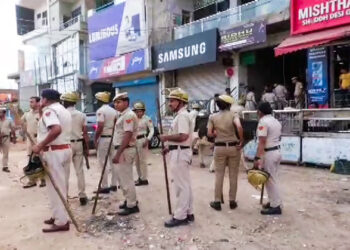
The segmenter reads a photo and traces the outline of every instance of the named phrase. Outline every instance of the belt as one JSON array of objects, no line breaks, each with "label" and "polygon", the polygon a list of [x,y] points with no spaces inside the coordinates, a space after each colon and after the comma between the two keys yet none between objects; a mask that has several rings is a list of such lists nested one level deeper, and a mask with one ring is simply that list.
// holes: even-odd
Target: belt
[{"label": "belt", "polygon": [[99,137],[104,138],[111,138],[113,136],[109,135],[102,135]]},{"label": "belt", "polygon": [[3,135],[0,137],[5,138],[9,137],[9,135]]},{"label": "belt", "polygon": [[139,135],[135,138],[138,139],[136,140],[141,139],[146,137],[146,134],[142,134],[144,135]]},{"label": "belt", "polygon": [[278,146],[271,147],[269,148],[265,148],[264,151],[266,152],[278,150],[280,149],[280,148],[279,144]]},{"label": "belt", "polygon": [[218,146],[236,146],[240,143],[236,142],[215,142],[215,144],[213,145]]},{"label": "belt", "polygon": [[[114,147],[115,151],[116,150],[121,146],[119,145],[115,146]],[[125,148],[131,148],[135,146],[133,146],[129,145]]]},{"label": "belt", "polygon": [[82,139],[79,139],[75,140],[71,140],[70,142],[74,143],[77,142],[82,142],[84,140]]},{"label": "belt", "polygon": [[191,148],[188,146],[174,145],[170,145],[168,146],[169,150],[169,151],[176,150],[179,148],[182,150]]},{"label": "belt", "polygon": [[50,150],[51,148],[51,151],[60,150],[68,149],[70,148],[70,144],[63,144],[61,145],[55,145],[45,146],[43,149],[44,152],[46,152]]}]

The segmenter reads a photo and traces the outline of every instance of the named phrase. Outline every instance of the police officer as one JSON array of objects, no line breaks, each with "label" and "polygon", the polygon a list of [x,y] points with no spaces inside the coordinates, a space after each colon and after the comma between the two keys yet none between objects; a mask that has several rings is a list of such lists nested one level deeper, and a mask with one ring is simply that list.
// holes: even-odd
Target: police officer
[{"label": "police officer", "polygon": [[304,91],[303,84],[299,79],[298,77],[294,77],[291,79],[293,84],[295,85],[294,93],[294,97],[295,105],[297,109],[302,109],[304,106]]},{"label": "police officer", "polygon": [[[34,96],[30,98],[30,106],[31,110],[27,112],[22,116],[21,120],[23,124],[23,130],[27,131],[27,132],[35,143],[36,143],[37,135],[38,124],[40,117],[39,111],[40,107],[40,97],[36,97]],[[27,139],[27,155],[30,157],[32,153],[32,147],[33,145],[29,139]],[[29,180],[27,184],[22,187],[25,188],[30,188],[36,186],[36,181],[34,180]],[[45,178],[41,179],[40,187],[45,187],[46,185]]]},{"label": "police officer", "polygon": [[[116,110],[109,106],[108,104],[110,100],[110,92],[98,92],[95,96],[97,103],[100,108],[96,111],[97,119],[97,129],[95,135],[95,146],[97,150],[97,154],[98,160],[102,170],[108,152],[108,148],[109,144],[112,139],[112,134],[113,128],[117,114]],[[101,186],[100,193],[108,194],[111,191],[117,191],[117,183],[118,179],[117,175],[116,170],[112,162],[114,155],[114,148],[112,147],[109,152],[108,161],[109,168],[105,168],[110,170],[112,174],[111,182],[111,186],[108,188],[108,171],[105,171]]]},{"label": "police officer", "polygon": [[190,167],[192,159],[192,152],[191,148],[193,127],[189,114],[187,110],[188,94],[182,89],[178,88],[170,92],[169,96],[166,97],[169,101],[169,107],[171,111],[175,113],[175,116],[168,135],[161,135],[160,138],[162,142],[167,142],[167,147],[163,153],[169,153],[168,158],[169,166],[176,197],[176,204],[174,214],[172,218],[165,222],[165,227],[174,227],[187,224],[190,222],[194,221],[193,208],[193,198],[190,175]]},{"label": "police officer", "polygon": [[137,125],[137,117],[133,111],[129,107],[129,102],[128,94],[125,92],[116,95],[113,101],[116,109],[119,113],[115,127],[115,132],[113,140],[113,144],[115,149],[115,155],[113,158],[113,163],[116,164],[116,167],[120,182],[120,185],[125,199],[124,203],[120,207],[121,211],[117,214],[124,216],[139,212],[139,208],[137,202],[136,191],[133,176],[133,164],[136,157],[136,146],[135,148],[138,123]]},{"label": "police officer", "polygon": [[277,109],[282,110],[286,107],[288,103],[287,100],[287,96],[288,92],[285,86],[279,83],[275,83],[277,84],[274,84],[274,89],[273,91],[276,96],[277,100]]},{"label": "police officer", "polygon": [[223,189],[223,184],[226,165],[229,170],[230,189],[229,192],[229,204],[231,209],[235,209],[237,206],[236,200],[237,186],[238,173],[240,161],[240,150],[243,144],[243,130],[239,118],[236,113],[229,110],[234,101],[232,97],[227,95],[221,95],[217,98],[216,103],[219,108],[219,112],[210,116],[208,123],[208,136],[215,138],[214,158],[215,164],[215,173],[216,177],[215,182],[215,200],[209,205],[216,210],[221,210],[221,204]]},{"label": "police officer", "polygon": [[[61,100],[65,108],[70,112],[72,120],[72,128],[70,141],[72,150],[72,160],[75,170],[77,178],[80,204],[83,206],[87,204],[87,197],[85,191],[85,178],[83,165],[84,161],[84,153],[88,153],[88,138],[86,124],[87,126],[87,119],[85,114],[77,110],[75,107],[76,102],[79,100],[79,95],[74,92],[61,95]],[[67,182],[70,181],[68,177]],[[85,150],[83,146],[86,146]]]},{"label": "police officer", "polygon": [[133,111],[136,113],[138,121],[138,130],[136,140],[136,153],[137,151],[136,160],[136,167],[138,175],[138,179],[135,183],[136,186],[148,185],[148,176],[147,163],[148,143],[152,138],[154,134],[154,127],[151,118],[145,115],[145,104],[142,102],[136,102],[133,107]]},{"label": "police officer", "polygon": [[7,173],[10,172],[10,171],[8,167],[8,158],[9,154],[10,142],[11,141],[14,143],[16,143],[15,131],[13,122],[10,119],[6,118],[6,107],[0,107],[0,149],[3,155],[2,160],[2,171]]},{"label": "police officer", "polygon": [[275,119],[272,115],[272,109],[269,103],[261,103],[258,108],[258,113],[259,121],[257,131],[257,136],[259,141],[258,146],[257,153],[254,162],[254,167],[258,168],[263,169],[269,173],[270,177],[265,185],[266,187],[269,200],[269,203],[263,206],[263,208],[260,213],[264,215],[275,214],[281,214],[282,212],[281,208],[282,202],[281,197],[279,192],[278,181],[278,169],[280,162],[281,158],[280,147],[281,131],[282,127],[279,121]]},{"label": "police officer", "polygon": [[[33,146],[32,151],[37,154],[43,152],[43,158],[47,165],[48,169],[63,197],[67,197],[67,178],[71,160],[72,153],[70,145],[71,127],[71,114],[59,103],[60,95],[56,90],[50,89],[46,89],[42,91],[41,98],[42,96],[41,104],[43,108],[43,113],[39,121],[38,130],[38,136],[37,140],[38,144]],[[48,195],[51,205],[53,214],[52,217],[44,222],[44,223],[52,226],[49,228],[43,229],[43,233],[47,233],[61,231],[69,231],[69,225],[68,216],[63,204],[55,190],[50,180],[48,180],[47,183],[48,191]]]}]

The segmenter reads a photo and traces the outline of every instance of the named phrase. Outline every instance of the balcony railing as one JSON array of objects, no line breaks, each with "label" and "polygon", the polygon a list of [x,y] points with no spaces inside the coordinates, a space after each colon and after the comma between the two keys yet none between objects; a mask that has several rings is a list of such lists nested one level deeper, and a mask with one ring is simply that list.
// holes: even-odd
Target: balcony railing
[{"label": "balcony railing", "polygon": [[73,18],[72,18],[66,22],[62,23],[60,26],[59,30],[64,30],[76,24],[79,24],[79,27],[75,27],[79,30],[80,30],[80,24],[83,22],[85,22],[85,19],[83,15],[78,15],[80,16],[77,16]]},{"label": "balcony railing", "polygon": [[205,31],[216,28],[223,30],[231,28],[235,26],[235,24],[242,23],[253,20],[258,19],[264,16],[272,14],[281,12],[289,9],[290,4],[290,0],[257,0],[247,4],[238,6],[205,18],[196,21],[185,25],[174,28],[174,33],[175,39],[178,39],[192,35]]}]

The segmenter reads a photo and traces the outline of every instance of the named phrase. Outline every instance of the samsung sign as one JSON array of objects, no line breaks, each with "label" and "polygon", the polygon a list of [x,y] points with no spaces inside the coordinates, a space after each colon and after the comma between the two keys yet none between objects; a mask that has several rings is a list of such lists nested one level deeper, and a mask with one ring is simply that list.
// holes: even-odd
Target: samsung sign
[{"label": "samsung sign", "polygon": [[153,69],[160,71],[166,71],[184,68],[206,63],[213,62],[217,61],[217,50],[218,40],[217,29],[213,29],[196,35],[191,36],[168,43],[152,47],[152,53]]}]

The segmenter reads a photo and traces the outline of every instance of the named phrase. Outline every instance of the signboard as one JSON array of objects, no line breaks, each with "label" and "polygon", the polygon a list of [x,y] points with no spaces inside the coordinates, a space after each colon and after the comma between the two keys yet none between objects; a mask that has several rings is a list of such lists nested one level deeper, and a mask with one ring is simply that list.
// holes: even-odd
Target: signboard
[{"label": "signboard", "polygon": [[148,42],[145,21],[144,0],[134,0],[132,1],[121,0],[115,1],[115,5],[107,8],[96,13],[88,19],[89,44],[90,60],[93,61],[113,57],[147,47]]},{"label": "signboard", "polygon": [[[300,154],[301,141],[300,137],[293,136],[283,136],[281,140],[281,161],[283,162],[298,163],[300,160],[301,155]],[[253,160],[256,155],[258,145],[256,141],[254,140],[251,141],[245,145],[244,150],[244,156],[251,160]]]},{"label": "signboard", "polygon": [[130,74],[146,70],[150,68],[149,65],[148,52],[147,48],[143,50],[141,50],[126,54],[122,56],[105,59],[103,60],[90,62],[89,67],[89,79],[94,80]]},{"label": "signboard", "polygon": [[262,43],[266,42],[266,24],[265,20],[260,22],[256,22],[248,23],[244,25],[227,30],[220,31],[221,42],[219,48],[222,51],[235,49],[244,47],[255,44]]},{"label": "signboard", "polygon": [[329,100],[329,92],[328,61],[328,55],[327,50],[324,46],[319,48],[313,48],[308,50],[308,63],[307,78],[308,86],[307,90],[308,94],[308,104],[317,104],[321,108],[328,108]]},{"label": "signboard", "polygon": [[211,62],[215,62],[217,58],[217,28],[212,30],[206,31],[198,34],[181,39],[173,41],[169,43],[153,46],[152,51],[152,57],[153,69],[161,71],[166,71],[189,67],[192,66]]},{"label": "signboard", "polygon": [[350,143],[350,139],[332,138],[314,138],[306,137],[303,138],[302,149],[303,154],[302,156],[303,162],[316,164],[320,164],[329,165],[333,164],[335,160],[339,159],[343,159],[350,160],[350,149],[349,151]]},{"label": "signboard", "polygon": [[350,1],[346,0],[291,0],[291,35],[299,34],[319,30],[350,23]]}]

